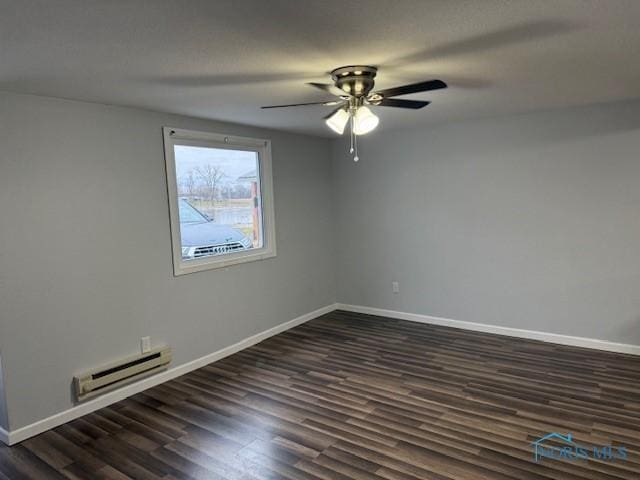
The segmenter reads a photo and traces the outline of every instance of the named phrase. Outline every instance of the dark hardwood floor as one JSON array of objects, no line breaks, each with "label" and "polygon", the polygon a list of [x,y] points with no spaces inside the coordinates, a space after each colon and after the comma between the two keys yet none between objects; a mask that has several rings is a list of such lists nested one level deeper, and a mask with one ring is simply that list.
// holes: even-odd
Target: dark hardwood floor
[{"label": "dark hardwood floor", "polygon": [[[640,479],[640,358],[343,312],[333,312],[232,356],[31,439],[13,448],[0,447],[0,479],[31,479],[352,479],[425,480]],[[531,442],[551,432],[570,434],[579,445],[625,447],[626,459],[534,460]]]}]

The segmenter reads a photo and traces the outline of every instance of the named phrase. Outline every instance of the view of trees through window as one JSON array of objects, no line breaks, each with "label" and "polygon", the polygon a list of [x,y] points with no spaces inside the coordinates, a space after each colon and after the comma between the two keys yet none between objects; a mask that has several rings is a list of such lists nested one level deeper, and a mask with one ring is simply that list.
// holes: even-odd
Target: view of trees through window
[{"label": "view of trees through window", "polygon": [[256,152],[230,149],[180,145],[174,145],[174,151],[183,259],[188,260],[205,256],[226,254],[248,249],[263,247],[262,218],[260,196],[259,157]]}]

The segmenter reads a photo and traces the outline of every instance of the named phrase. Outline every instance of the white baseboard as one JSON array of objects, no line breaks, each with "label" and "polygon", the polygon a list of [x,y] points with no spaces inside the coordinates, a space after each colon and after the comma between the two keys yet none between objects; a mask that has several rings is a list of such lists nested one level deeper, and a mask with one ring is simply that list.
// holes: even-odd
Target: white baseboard
[{"label": "white baseboard", "polygon": [[29,425],[8,432],[0,427],[0,441],[8,445],[12,445],[119,401],[137,393],[185,374],[240,351],[282,332],[332,311],[341,310],[424,323],[535,340],[564,345],[582,347],[627,354],[640,355],[640,346],[617,343],[595,339],[542,332],[442,318],[426,315],[369,307],[338,303],[331,304],[259,333],[215,352],[116,390]]},{"label": "white baseboard", "polygon": [[336,304],[331,304],[303,315],[247,338],[220,350],[189,362],[169,369],[156,375],[143,379],[138,382],[128,385],[54,415],[26,426],[8,432],[0,428],[0,441],[8,445],[12,445],[102,408],[117,402],[137,393],[185,374],[240,351],[258,343],[268,338],[337,309]]},{"label": "white baseboard", "polygon": [[450,327],[527,339],[539,340],[550,343],[588,348],[626,354],[640,355],[640,345],[624,344],[589,338],[572,336],[515,328],[456,320],[419,314],[403,312],[372,307],[344,304],[337,304],[337,309],[353,312],[405,320],[416,322]]}]

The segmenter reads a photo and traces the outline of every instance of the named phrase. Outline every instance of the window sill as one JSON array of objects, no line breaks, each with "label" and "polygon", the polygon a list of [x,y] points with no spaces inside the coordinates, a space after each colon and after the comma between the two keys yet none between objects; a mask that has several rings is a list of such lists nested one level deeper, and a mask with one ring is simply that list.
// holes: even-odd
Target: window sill
[{"label": "window sill", "polygon": [[256,253],[246,254],[231,258],[218,258],[212,257],[186,262],[180,261],[179,264],[174,266],[174,276],[178,277],[184,275],[208,270],[212,270],[224,268],[234,265],[264,260],[276,257],[276,253],[274,249],[260,249]]}]

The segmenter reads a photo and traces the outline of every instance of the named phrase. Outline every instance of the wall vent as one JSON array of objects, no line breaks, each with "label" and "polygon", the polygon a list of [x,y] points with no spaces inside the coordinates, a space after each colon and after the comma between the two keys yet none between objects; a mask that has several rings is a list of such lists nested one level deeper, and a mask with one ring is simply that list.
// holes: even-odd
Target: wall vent
[{"label": "wall vent", "polygon": [[74,377],[73,381],[75,389],[77,400],[82,401],[112,390],[165,369],[167,368],[172,358],[170,347],[161,347],[142,354],[135,355]]}]

